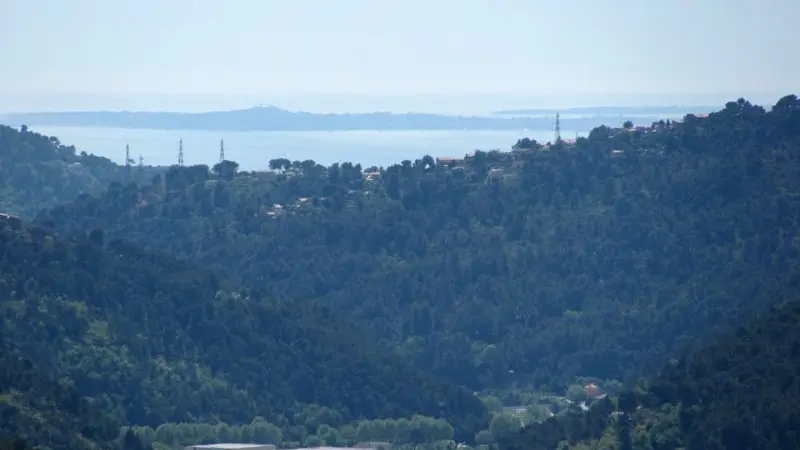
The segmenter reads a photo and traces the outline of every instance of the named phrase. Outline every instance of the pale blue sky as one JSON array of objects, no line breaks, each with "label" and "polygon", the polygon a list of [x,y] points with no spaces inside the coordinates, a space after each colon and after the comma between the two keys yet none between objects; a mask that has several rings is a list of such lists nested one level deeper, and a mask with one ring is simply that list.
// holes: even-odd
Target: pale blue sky
[{"label": "pale blue sky", "polygon": [[469,92],[550,94],[587,93],[607,94],[676,93],[785,93],[798,90],[800,61],[795,54],[800,38],[800,0],[787,0],[215,0],[0,0],[0,94],[20,96],[37,93],[171,93],[175,94],[244,93],[450,93]]}]

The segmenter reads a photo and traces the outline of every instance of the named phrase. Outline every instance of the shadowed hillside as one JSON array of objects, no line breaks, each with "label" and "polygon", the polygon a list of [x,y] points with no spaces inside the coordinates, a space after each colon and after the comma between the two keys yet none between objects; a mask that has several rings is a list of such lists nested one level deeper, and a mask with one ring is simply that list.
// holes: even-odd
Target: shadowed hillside
[{"label": "shadowed hillside", "polygon": [[[119,240],[106,243],[102,230],[62,240],[7,216],[0,223],[0,314],[4,361],[11,384],[3,383],[0,398],[10,417],[29,417],[4,422],[4,431],[27,437],[33,444],[47,436],[45,429],[58,426],[40,413],[40,408],[60,409],[65,414],[79,410],[76,420],[85,420],[92,431],[103,424],[81,414],[75,394],[54,394],[48,383],[29,385],[24,359],[36,360],[36,372],[46,373],[118,421],[112,435],[115,439],[121,424],[156,426],[168,422],[248,423],[258,415],[286,430],[291,439],[292,416],[313,404],[331,408],[344,419],[410,417],[415,414],[444,417],[456,428],[456,435],[470,437],[485,424],[485,407],[468,391],[423,375],[391,353],[370,345],[358,329],[324,308],[307,304],[265,300],[259,293],[235,291],[222,278],[159,254],[142,252]],[[88,441],[100,431],[83,432]]]},{"label": "shadowed hillside", "polygon": [[[800,449],[800,418],[796,406],[800,398],[800,303],[794,300],[756,315],[748,324],[729,334],[720,336],[714,344],[700,350],[688,358],[673,361],[659,376],[641,383],[640,387],[611,402],[599,402],[589,413],[558,417],[528,428],[501,445],[502,450],[598,449],[671,450],[679,448],[698,450]],[[614,415],[612,410],[624,413]]]}]

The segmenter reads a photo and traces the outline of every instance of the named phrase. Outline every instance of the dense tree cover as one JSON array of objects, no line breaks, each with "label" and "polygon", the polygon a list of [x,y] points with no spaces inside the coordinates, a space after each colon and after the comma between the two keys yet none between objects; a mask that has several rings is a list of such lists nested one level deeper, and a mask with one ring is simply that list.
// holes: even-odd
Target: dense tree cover
[{"label": "dense tree cover", "polygon": [[165,172],[163,168],[147,166],[128,168],[115,164],[111,160],[82,152],[77,155],[74,146],[62,145],[56,137],[48,137],[34,132],[23,126],[19,130],[0,124],[0,212],[31,216],[43,208],[74,200],[81,193],[99,194],[112,182],[121,182],[129,180],[148,180],[156,174]]},{"label": "dense tree cover", "polygon": [[[157,426],[166,422],[249,423],[257,414],[278,425],[289,439],[293,439],[294,417],[315,404],[331,408],[341,420],[410,417],[415,414],[447,418],[461,438],[469,438],[487,425],[485,407],[470,391],[423,375],[392,352],[370,344],[359,329],[322,307],[307,303],[270,301],[256,294],[231,290],[224,279],[169,257],[140,251],[121,241],[107,241],[99,230],[62,241],[17,219],[0,216],[0,326],[4,355],[36,361],[37,370],[49,374],[69,389],[62,396],[45,384],[29,386],[26,366],[9,366],[4,358],[2,376],[11,383],[0,383],[0,395],[11,433],[36,440],[51,427],[61,426],[31,406],[34,416],[26,420],[15,408],[20,396],[32,404],[75,413],[76,427],[87,438],[112,429],[115,438],[119,424]],[[80,412],[82,398],[108,413],[118,425],[114,426]]]},{"label": "dense tree cover", "polygon": [[[796,410],[800,397],[800,301],[795,300],[756,315],[751,322],[687,358],[674,359],[658,376],[644,382],[612,403],[598,405],[588,413],[557,417],[525,429],[518,435],[504,442],[504,450],[596,449],[672,450],[679,448],[690,450],[800,449],[800,413]],[[609,414],[612,410],[625,414]]]},{"label": "dense tree cover", "polygon": [[687,116],[683,122],[661,121],[649,127],[597,128],[585,140],[544,146],[532,140],[521,141],[512,153],[478,152],[464,161],[437,161],[428,156],[376,171],[348,163],[324,167],[312,162],[272,161],[270,173],[239,173],[225,179],[203,166],[170,169],[166,176],[146,186],[115,186],[100,197],[84,196],[72,204],[53,208],[40,214],[38,223],[61,230],[104,229],[107,235],[171,253],[230,274],[245,285],[265,290],[270,297],[288,303],[308,299],[349,315],[374,339],[397,347],[420,366],[476,389],[518,386],[564,388],[578,375],[625,379],[656,368],[676,350],[739,322],[749,313],[799,293],[790,268],[800,263],[794,239],[799,230],[796,212],[800,185],[800,100],[788,95],[768,111],[741,99],[706,117]]},{"label": "dense tree cover", "polygon": [[[478,152],[464,161],[446,162],[427,157],[378,170],[347,163],[326,168],[310,161],[271,160],[269,173],[239,173],[233,161],[214,166],[174,167],[148,184],[113,184],[102,196],[82,195],[73,203],[42,211],[37,223],[64,232],[61,240],[15,221],[4,220],[0,294],[4,345],[37,362],[37,372],[54,373],[63,389],[72,389],[112,415],[87,422],[101,431],[106,420],[127,421],[143,433],[178,427],[252,430],[254,424],[272,423],[284,442],[339,442],[360,418],[410,417],[415,413],[448,418],[458,439],[487,427],[484,411],[472,394],[421,375],[391,353],[363,343],[365,336],[393,346],[425,368],[475,388],[564,388],[582,374],[609,379],[639,376],[673,356],[679,357],[659,376],[613,399],[598,400],[586,414],[572,407],[503,444],[509,448],[797,448],[797,415],[790,409],[796,401],[796,303],[772,311],[713,346],[684,359],[677,351],[743,323],[748,314],[798,296],[798,217],[800,100],[788,95],[768,111],[741,99],[708,116],[654,123],[651,127],[596,128],[587,139],[544,145],[523,138],[511,153]],[[495,414],[490,426],[476,435],[477,443],[491,443],[517,426],[510,414]],[[3,391],[1,399],[37,400],[37,395]],[[335,412],[333,422],[315,422],[324,406]],[[45,394],[56,417],[69,408]],[[60,442],[84,435],[77,425]],[[153,250],[165,250],[189,262],[174,261]],[[193,264],[205,265],[226,276],[198,270]],[[144,445],[127,432],[131,448]],[[32,201],[47,190],[30,190]],[[1,431],[30,436],[10,427]],[[16,144],[5,153],[20,154]]]},{"label": "dense tree cover", "polygon": [[4,339],[0,348],[0,448],[27,448],[28,443],[47,448],[91,449],[107,447],[117,436],[120,424],[109,417],[95,405],[80,397],[69,383],[55,378],[49,372],[40,368],[30,359],[14,355]]},{"label": "dense tree cover", "polygon": [[0,450],[28,450],[30,447],[27,442],[23,439],[14,436],[8,435],[0,435]]},{"label": "dense tree cover", "polygon": [[748,326],[738,329],[734,335],[686,360],[681,359],[648,386],[653,398],[644,398],[645,404],[679,403],[683,406],[679,412],[680,429],[685,434],[683,445],[690,449],[738,449],[763,448],[800,449],[800,414],[796,408],[800,398],[800,302],[794,301],[780,308],[774,308]]},{"label": "dense tree cover", "polygon": [[[450,448],[456,445],[454,428],[447,420],[416,415],[411,418],[362,420],[346,422],[339,413],[330,408],[311,405],[292,416],[291,435],[284,433],[280,427],[260,417],[255,417],[251,423],[233,426],[223,423],[166,423],[156,427],[140,426],[131,428],[143,443],[151,444],[156,450],[164,448],[182,448],[186,446],[219,442],[248,443],[254,442],[269,443],[288,448],[327,446],[353,446],[367,442],[385,442],[396,448],[431,450],[442,447]],[[520,411],[516,408],[504,408],[497,398],[488,397],[483,399],[491,413],[491,420],[488,428],[477,433],[473,444],[478,447],[495,444],[500,438],[516,434],[522,426],[546,419],[552,406],[534,405],[526,411]],[[458,444],[463,450],[472,450],[462,442]]]},{"label": "dense tree cover", "polygon": [[224,442],[239,443],[269,443],[288,448],[327,446],[351,446],[367,442],[383,442],[391,444],[394,448],[405,445],[429,446],[446,442],[453,443],[454,429],[446,420],[420,416],[415,416],[409,419],[383,419],[365,420],[337,425],[342,419],[333,411],[326,408],[308,409],[293,420],[301,430],[296,430],[295,435],[303,438],[299,441],[286,440],[280,428],[257,416],[251,423],[237,426],[230,426],[224,423],[213,424],[199,423],[173,423],[163,424],[158,427],[136,427],[132,428],[141,441],[152,445],[157,450],[161,448],[181,448],[190,445]]}]

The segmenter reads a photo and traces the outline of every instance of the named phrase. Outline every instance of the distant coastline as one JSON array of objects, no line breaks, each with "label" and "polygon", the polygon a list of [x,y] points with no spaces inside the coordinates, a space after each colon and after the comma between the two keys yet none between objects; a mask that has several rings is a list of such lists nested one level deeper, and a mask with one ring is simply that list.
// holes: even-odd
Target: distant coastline
[{"label": "distant coastline", "polygon": [[[460,116],[420,113],[401,114],[384,112],[323,114],[307,112],[293,112],[273,106],[237,110],[197,113],[108,111],[44,112],[8,114],[0,119],[9,125],[91,127],[167,130],[244,131],[346,131],[361,130],[394,131],[417,130],[487,130],[549,129],[553,127],[556,113],[561,112],[561,124],[563,128],[579,131],[587,131],[604,124],[617,125],[629,120],[636,124],[648,125],[667,116],[681,115],[680,111],[661,108],[572,108],[559,111],[553,110],[518,110],[519,115],[533,111],[543,117],[500,117]],[[502,111],[494,114],[512,115],[516,111]],[[697,112],[697,108],[691,108],[684,111]],[[583,115],[579,117],[568,117],[571,115]]]},{"label": "distant coastline", "polygon": [[594,107],[576,107],[564,109],[539,109],[535,108],[529,109],[519,109],[495,111],[492,115],[499,116],[530,116],[553,115],[559,113],[563,115],[576,115],[633,116],[684,116],[688,114],[696,114],[701,113],[705,114],[715,111],[720,108],[712,106],[640,106],[636,107],[622,106],[596,106]]}]

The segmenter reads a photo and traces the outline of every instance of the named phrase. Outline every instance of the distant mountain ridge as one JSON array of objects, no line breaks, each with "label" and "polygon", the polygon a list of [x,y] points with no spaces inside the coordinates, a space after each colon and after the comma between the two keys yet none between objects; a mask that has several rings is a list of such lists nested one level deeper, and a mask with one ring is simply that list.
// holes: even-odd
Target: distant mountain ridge
[{"label": "distant mountain ridge", "polygon": [[[548,129],[554,127],[554,117],[538,118],[510,118],[467,116],[455,116],[412,112],[401,114],[386,112],[358,113],[315,113],[300,111],[289,111],[275,106],[259,107],[245,109],[197,113],[162,112],[100,111],[44,112],[9,114],[3,120],[14,125],[101,127],[152,129],[220,130],[237,131],[329,131],[362,130],[497,130]],[[562,119],[561,128],[579,131],[591,129],[604,123],[608,119],[599,116],[593,117]],[[651,117],[633,116],[621,118],[640,124],[649,124],[662,118],[656,114]]]}]

